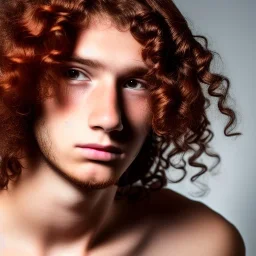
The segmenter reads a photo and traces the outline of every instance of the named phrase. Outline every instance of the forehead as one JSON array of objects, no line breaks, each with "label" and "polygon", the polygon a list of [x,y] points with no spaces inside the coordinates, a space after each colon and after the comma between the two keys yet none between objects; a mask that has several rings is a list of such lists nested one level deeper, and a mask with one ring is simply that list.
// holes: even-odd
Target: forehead
[{"label": "forehead", "polygon": [[101,20],[95,19],[91,22],[88,27],[80,32],[74,51],[74,55],[80,58],[96,60],[103,64],[103,67],[117,69],[122,66],[128,66],[133,65],[145,67],[142,57],[141,53],[142,47],[139,42],[136,41],[128,29],[121,30],[116,28],[116,27],[112,21],[106,18]]}]

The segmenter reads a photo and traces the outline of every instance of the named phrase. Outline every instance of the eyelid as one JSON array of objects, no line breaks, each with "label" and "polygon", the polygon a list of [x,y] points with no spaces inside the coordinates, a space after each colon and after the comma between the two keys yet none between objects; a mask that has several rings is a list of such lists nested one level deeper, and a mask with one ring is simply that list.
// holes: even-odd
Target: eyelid
[{"label": "eyelid", "polygon": [[[76,70],[80,72],[84,75],[91,81],[91,78],[92,76],[89,71],[88,71],[83,68],[78,66],[79,64],[78,65],[74,63],[65,63],[65,66],[66,70],[71,69]],[[148,87],[148,82],[144,79],[144,75],[142,75],[138,77],[135,76],[135,77],[127,75],[122,79],[120,79],[124,81],[120,83],[122,84],[126,84],[129,80],[135,80],[143,85],[145,91]],[[139,90],[144,90],[142,89],[136,89]]]},{"label": "eyelid", "polygon": [[[141,83],[144,88],[140,89],[136,89],[139,90],[147,90],[148,86],[148,85],[147,81],[143,80],[139,78],[132,78],[134,77],[125,79],[124,84],[123,82],[124,85],[131,80],[134,80],[140,83]],[[135,88],[134,90],[136,90]]]},{"label": "eyelid", "polygon": [[71,70],[75,70],[81,73],[85,76],[86,76],[87,79],[91,81],[90,75],[91,77],[90,73],[79,67],[75,67],[72,65],[66,65],[65,67],[66,71]]}]

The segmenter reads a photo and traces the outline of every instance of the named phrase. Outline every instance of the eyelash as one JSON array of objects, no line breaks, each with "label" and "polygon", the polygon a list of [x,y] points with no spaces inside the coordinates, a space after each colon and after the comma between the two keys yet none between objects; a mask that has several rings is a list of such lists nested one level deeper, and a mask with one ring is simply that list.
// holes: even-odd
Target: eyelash
[{"label": "eyelash", "polygon": [[[74,68],[67,68],[65,71],[65,77],[70,80],[79,81],[90,81],[90,80],[87,74],[86,74],[82,71],[78,69]],[[132,79],[127,79],[125,84],[127,84],[129,82],[135,81],[137,83],[142,85],[143,89],[134,89],[137,90],[146,90],[147,88],[146,84],[134,78],[130,78]],[[81,74],[84,78],[85,77],[89,79],[79,78],[81,79],[76,78],[72,78],[68,77],[68,72],[71,72],[69,71],[73,71],[78,72],[75,74],[78,74],[78,78]]]},{"label": "eyelash", "polygon": [[[73,68],[67,68],[65,71],[65,77],[68,79],[73,80],[77,80],[77,78],[72,78],[68,77],[68,72],[73,71],[77,72],[80,76],[82,74],[83,76],[88,78],[88,82],[90,79],[89,80],[88,75],[81,71],[77,69]],[[81,79],[77,81],[84,81],[86,80],[87,82],[87,79],[83,80],[85,79]]]}]

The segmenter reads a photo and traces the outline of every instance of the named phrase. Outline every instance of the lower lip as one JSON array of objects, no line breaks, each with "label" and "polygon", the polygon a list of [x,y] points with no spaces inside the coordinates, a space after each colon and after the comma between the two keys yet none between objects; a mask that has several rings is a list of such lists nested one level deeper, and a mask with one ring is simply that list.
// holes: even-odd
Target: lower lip
[{"label": "lower lip", "polygon": [[120,159],[121,155],[122,154],[117,153],[107,152],[106,151],[89,148],[85,148],[79,147],[80,150],[82,155],[88,159],[95,160],[105,161],[109,161],[113,160]]}]

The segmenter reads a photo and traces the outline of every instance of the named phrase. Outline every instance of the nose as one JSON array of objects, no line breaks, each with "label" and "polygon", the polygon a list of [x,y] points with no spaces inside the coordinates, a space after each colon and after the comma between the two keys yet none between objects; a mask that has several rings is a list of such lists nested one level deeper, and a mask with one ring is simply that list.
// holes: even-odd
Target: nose
[{"label": "nose", "polygon": [[88,123],[91,129],[102,129],[108,133],[115,130],[120,132],[123,128],[121,117],[121,110],[120,110],[117,86],[112,82],[110,83],[106,83],[103,85],[97,85],[91,93],[89,101],[87,107],[89,108]]}]

